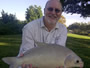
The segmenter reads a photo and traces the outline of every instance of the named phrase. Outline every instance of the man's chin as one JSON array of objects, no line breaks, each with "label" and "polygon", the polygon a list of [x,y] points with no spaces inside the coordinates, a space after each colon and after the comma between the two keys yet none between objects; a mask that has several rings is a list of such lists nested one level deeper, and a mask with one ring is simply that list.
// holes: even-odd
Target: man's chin
[{"label": "man's chin", "polygon": [[49,24],[52,25],[56,25],[56,21],[49,21]]}]

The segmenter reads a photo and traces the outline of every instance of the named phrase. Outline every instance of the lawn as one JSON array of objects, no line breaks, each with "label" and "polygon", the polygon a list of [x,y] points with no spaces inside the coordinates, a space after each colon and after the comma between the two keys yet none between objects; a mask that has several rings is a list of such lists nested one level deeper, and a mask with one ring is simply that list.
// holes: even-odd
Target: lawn
[{"label": "lawn", "polygon": [[2,57],[11,56],[17,56],[20,46],[21,42],[21,35],[0,35],[0,64],[0,68],[9,68],[7,64],[3,63],[3,61],[1,59]]},{"label": "lawn", "polygon": [[[67,43],[66,42],[67,46],[68,47],[74,51],[75,53],[81,57],[85,64],[84,68],[90,68],[90,37],[81,35],[72,34],[68,34]],[[2,57],[11,56],[17,56],[20,46],[21,42],[21,35],[0,35],[0,68],[8,68],[8,65],[4,63],[1,59]]]}]

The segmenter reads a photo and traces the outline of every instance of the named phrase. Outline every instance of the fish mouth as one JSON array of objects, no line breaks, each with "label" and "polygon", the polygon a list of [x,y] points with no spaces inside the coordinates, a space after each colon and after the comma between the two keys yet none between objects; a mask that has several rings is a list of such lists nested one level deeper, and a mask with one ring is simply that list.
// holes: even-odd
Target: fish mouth
[{"label": "fish mouth", "polygon": [[66,66],[66,68],[83,68],[84,67],[84,63],[80,63],[76,66]]}]

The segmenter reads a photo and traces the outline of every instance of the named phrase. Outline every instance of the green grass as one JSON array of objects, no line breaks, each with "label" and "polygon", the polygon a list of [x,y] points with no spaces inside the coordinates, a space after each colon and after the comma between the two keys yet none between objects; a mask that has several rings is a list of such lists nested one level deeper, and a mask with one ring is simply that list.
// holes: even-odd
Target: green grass
[{"label": "green grass", "polygon": [[[68,34],[67,43],[66,42],[67,46],[68,47],[74,51],[75,53],[81,57],[85,64],[84,68],[90,68],[90,37],[81,35],[72,34]],[[1,59],[2,57],[11,56],[17,56],[20,46],[21,42],[21,35],[0,35],[0,68],[8,68],[8,65],[4,63]]]},{"label": "green grass", "polygon": [[7,64],[3,63],[3,61],[1,59],[3,57],[13,56],[17,56],[17,54],[18,54],[21,42],[21,35],[0,35],[0,64],[0,68],[9,68]]}]

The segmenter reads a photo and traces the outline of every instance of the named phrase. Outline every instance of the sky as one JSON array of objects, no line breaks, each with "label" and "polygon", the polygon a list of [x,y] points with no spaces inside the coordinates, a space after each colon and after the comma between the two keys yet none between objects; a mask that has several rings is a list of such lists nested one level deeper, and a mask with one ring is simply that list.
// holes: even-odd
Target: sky
[{"label": "sky", "polygon": [[[26,10],[29,6],[34,5],[41,6],[42,10],[43,13],[43,10],[47,1],[48,0],[0,0],[0,16],[1,18],[1,14],[2,10],[3,10],[9,14],[11,13],[12,14],[16,15],[17,19],[21,20],[25,20],[25,14]],[[71,24],[75,22],[90,22],[90,17],[89,17],[85,19],[81,17],[80,16],[80,15],[75,14],[71,15],[71,14],[62,13],[62,14],[66,19],[66,25],[69,26]]]}]

